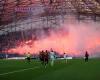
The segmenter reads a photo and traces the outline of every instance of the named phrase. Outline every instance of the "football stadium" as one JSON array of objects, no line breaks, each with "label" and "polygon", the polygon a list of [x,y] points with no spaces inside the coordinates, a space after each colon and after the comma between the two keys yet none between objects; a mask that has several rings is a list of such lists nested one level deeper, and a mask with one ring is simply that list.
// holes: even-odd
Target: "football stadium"
[{"label": "football stadium", "polygon": [[100,78],[100,0],[0,0],[0,80],[99,80]]}]

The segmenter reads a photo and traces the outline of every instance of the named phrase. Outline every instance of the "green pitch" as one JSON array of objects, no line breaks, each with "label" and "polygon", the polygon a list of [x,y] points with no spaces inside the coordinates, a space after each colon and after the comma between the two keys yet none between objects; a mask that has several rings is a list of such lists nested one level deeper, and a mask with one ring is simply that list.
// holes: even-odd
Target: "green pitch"
[{"label": "green pitch", "polygon": [[65,60],[57,60],[56,59],[55,64],[52,68],[50,65],[50,63],[45,69],[44,66],[42,66],[40,62],[35,60],[32,60],[31,63],[29,63],[24,60],[0,60],[0,80],[100,80],[100,59],[90,59],[89,62],[84,62],[84,60],[80,59],[71,59],[73,60],[68,60],[68,61],[67,65],[64,61]]}]

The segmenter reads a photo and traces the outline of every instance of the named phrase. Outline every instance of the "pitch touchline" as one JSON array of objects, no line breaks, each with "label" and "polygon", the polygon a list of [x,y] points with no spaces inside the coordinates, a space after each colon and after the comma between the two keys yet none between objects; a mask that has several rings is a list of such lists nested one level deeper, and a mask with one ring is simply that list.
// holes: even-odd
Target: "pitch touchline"
[{"label": "pitch touchline", "polygon": [[10,72],[0,74],[1,75],[5,75],[14,73],[19,72],[20,72],[32,69],[34,70],[35,69],[40,67],[33,67],[35,68],[31,68],[19,70]]}]

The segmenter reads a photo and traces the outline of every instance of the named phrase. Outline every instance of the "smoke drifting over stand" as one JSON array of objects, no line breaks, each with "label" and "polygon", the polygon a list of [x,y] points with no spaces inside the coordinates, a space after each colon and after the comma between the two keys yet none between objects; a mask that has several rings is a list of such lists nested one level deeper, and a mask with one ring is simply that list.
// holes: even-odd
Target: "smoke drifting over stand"
[{"label": "smoke drifting over stand", "polygon": [[75,56],[82,56],[84,55],[86,50],[91,54],[91,56],[95,57],[99,56],[100,58],[100,23],[92,21],[79,21],[72,19],[74,20],[67,20],[62,24],[60,25],[62,26],[56,27],[53,29],[55,30],[51,29],[46,32],[45,31],[41,29],[40,31],[35,33],[38,37],[38,39],[36,40],[29,40],[24,42],[20,42],[20,44],[16,46],[14,47],[16,48],[12,48],[8,50],[7,51],[7,52],[12,53],[16,53],[23,54],[27,52],[30,52],[31,54],[35,54],[42,50],[50,50],[51,48],[56,51],[60,53],[61,54],[63,54],[65,51],[68,55]]}]

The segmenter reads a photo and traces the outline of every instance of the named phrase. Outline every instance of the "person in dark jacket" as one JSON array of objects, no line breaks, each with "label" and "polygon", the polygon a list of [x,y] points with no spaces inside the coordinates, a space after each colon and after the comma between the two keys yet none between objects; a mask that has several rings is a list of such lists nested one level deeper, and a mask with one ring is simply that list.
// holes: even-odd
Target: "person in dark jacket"
[{"label": "person in dark jacket", "polygon": [[89,54],[87,50],[85,53],[85,62],[89,62],[88,61]]}]

